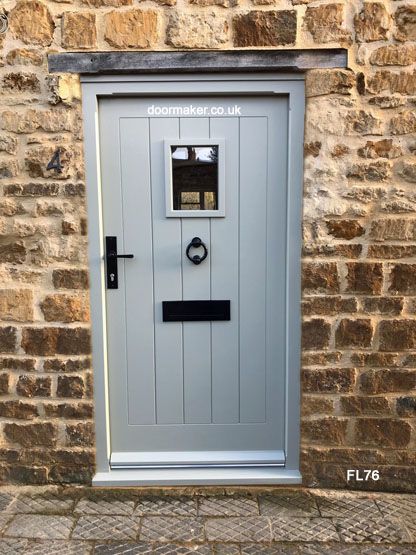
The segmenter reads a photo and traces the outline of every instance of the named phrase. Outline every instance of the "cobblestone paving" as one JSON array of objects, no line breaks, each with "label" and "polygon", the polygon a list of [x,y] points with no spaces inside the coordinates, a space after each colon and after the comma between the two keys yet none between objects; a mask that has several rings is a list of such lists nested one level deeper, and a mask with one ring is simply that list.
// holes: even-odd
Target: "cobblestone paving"
[{"label": "cobblestone paving", "polygon": [[319,555],[324,553],[337,555],[416,555],[416,495],[412,495],[273,488],[255,489],[191,488],[158,490],[129,488],[125,489],[0,487],[0,555],[285,555]]}]

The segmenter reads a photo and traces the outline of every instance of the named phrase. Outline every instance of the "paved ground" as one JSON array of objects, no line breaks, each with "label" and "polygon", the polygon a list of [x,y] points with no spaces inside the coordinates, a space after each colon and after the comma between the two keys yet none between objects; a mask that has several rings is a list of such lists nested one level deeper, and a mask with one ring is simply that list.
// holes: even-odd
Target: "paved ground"
[{"label": "paved ground", "polygon": [[129,489],[117,490],[82,488],[25,488],[0,488],[0,554],[61,555],[137,555],[148,554],[171,555],[258,555],[303,554],[314,555],[322,553],[339,554],[416,554],[416,495],[345,493],[324,490],[276,489],[253,490],[246,492],[239,490],[170,490],[164,493],[157,490]]}]

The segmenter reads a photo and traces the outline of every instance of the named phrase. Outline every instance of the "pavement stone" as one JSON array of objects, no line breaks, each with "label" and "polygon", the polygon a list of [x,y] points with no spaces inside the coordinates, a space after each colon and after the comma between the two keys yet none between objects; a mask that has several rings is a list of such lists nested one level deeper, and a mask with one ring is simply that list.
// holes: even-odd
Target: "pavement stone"
[{"label": "pavement stone", "polygon": [[357,517],[362,515],[366,517],[371,516],[376,517],[380,516],[380,511],[373,499],[361,498],[354,495],[347,494],[343,496],[330,494],[324,495],[314,496],[322,517],[344,517],[353,516]]},{"label": "pavement stone", "polygon": [[356,545],[343,543],[335,544],[322,543],[320,544],[306,544],[298,547],[298,551],[299,555],[320,555],[324,553],[326,554],[343,555],[415,555],[416,551],[406,546],[380,545],[364,545],[366,544]]},{"label": "pavement stone", "polygon": [[399,521],[381,515],[378,517],[367,516],[367,518],[356,516],[342,520],[334,519],[334,522],[340,534],[342,541],[346,542],[391,543],[409,542],[410,538],[406,530],[402,528]]},{"label": "pavement stone", "polygon": [[0,540],[0,555],[20,555],[26,553],[26,549],[30,540],[25,539],[11,538],[4,538]]},{"label": "pavement stone", "polygon": [[113,500],[97,499],[99,500],[91,499],[80,499],[74,510],[75,513],[84,514],[82,515],[91,514],[114,515],[120,515],[131,516],[133,513],[135,503],[132,501],[124,501],[115,499]]},{"label": "pavement stone", "polygon": [[8,510],[17,513],[34,514],[38,513],[43,514],[61,514],[70,512],[73,508],[75,503],[74,499],[64,496],[47,494],[49,495],[19,495],[14,501]]},{"label": "pavement stone", "polygon": [[279,543],[266,546],[262,546],[258,544],[250,544],[241,546],[241,555],[297,555],[298,551],[297,547]]},{"label": "pavement stone", "polygon": [[241,554],[240,547],[239,545],[227,544],[212,544],[212,554],[215,555],[239,555]]},{"label": "pavement stone", "polygon": [[154,553],[152,544],[143,542],[138,543],[120,543],[96,544],[94,550],[94,555],[149,555]]},{"label": "pavement stone", "polygon": [[35,539],[68,539],[74,523],[74,519],[66,516],[47,515],[29,514],[31,515],[22,514],[14,516],[5,530],[4,535],[11,537]]},{"label": "pavement stone", "polygon": [[246,497],[239,497],[227,496],[217,497],[212,496],[204,498],[200,498],[198,510],[200,516],[240,516],[259,515],[259,509],[257,500]]},{"label": "pavement stone", "polygon": [[225,542],[267,542],[271,541],[271,533],[270,522],[267,517],[256,516],[250,516],[246,517],[212,518],[206,520],[206,532],[208,541]]},{"label": "pavement stone", "polygon": [[25,551],[24,550],[25,555],[91,555],[93,551],[93,545],[84,542],[72,541],[41,541],[39,542],[33,542],[29,543]]},{"label": "pavement stone", "polygon": [[333,523],[330,519],[318,518],[309,518],[286,516],[288,517],[271,517],[273,540],[279,542],[307,542],[318,541],[320,542],[339,541],[339,536]]},{"label": "pavement stone", "polygon": [[412,541],[416,542],[416,496],[406,495],[385,495],[376,498],[376,503],[383,515],[397,519],[404,523],[405,526],[411,535]]},{"label": "pavement stone", "polygon": [[71,537],[75,539],[92,540],[111,540],[115,541],[132,540],[136,539],[138,528],[138,521],[126,516],[114,515],[87,515],[79,518]]},{"label": "pavement stone", "polygon": [[302,492],[295,492],[293,493],[279,494],[279,493],[259,496],[260,514],[268,516],[283,516],[287,515],[300,516],[320,516],[320,514],[316,503],[314,497],[311,496]]},{"label": "pavement stone", "polygon": [[162,515],[181,516],[197,516],[197,502],[195,498],[189,497],[148,497],[140,499],[135,511],[135,515],[139,515],[158,516]]},{"label": "pavement stone", "polygon": [[16,497],[9,493],[0,493],[0,511],[8,511],[10,506],[15,499],[15,498]]},{"label": "pavement stone", "polygon": [[143,541],[168,542],[201,542],[205,540],[204,531],[204,527],[203,520],[199,518],[159,516],[142,517],[139,538]]}]

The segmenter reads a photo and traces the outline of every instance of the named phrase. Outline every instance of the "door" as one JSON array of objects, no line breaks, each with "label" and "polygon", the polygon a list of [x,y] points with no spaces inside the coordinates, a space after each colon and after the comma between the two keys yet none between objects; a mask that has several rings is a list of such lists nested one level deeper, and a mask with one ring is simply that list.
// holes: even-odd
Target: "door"
[{"label": "door", "polygon": [[[244,96],[103,98],[99,103],[103,238],[116,238],[118,254],[134,254],[133,258],[117,258],[117,288],[105,289],[111,467],[264,466],[285,464],[286,364],[287,161],[288,155],[288,96],[270,96]],[[185,303],[181,301],[206,301],[202,303]]]}]

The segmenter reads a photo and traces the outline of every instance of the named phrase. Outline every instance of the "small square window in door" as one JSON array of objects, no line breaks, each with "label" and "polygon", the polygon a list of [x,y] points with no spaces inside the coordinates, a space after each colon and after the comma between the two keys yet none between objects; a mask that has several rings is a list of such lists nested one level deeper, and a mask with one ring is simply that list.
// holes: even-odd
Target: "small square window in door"
[{"label": "small square window in door", "polygon": [[224,152],[224,141],[220,139],[198,140],[178,140],[165,140],[166,174],[166,217],[221,217],[225,215]]}]

